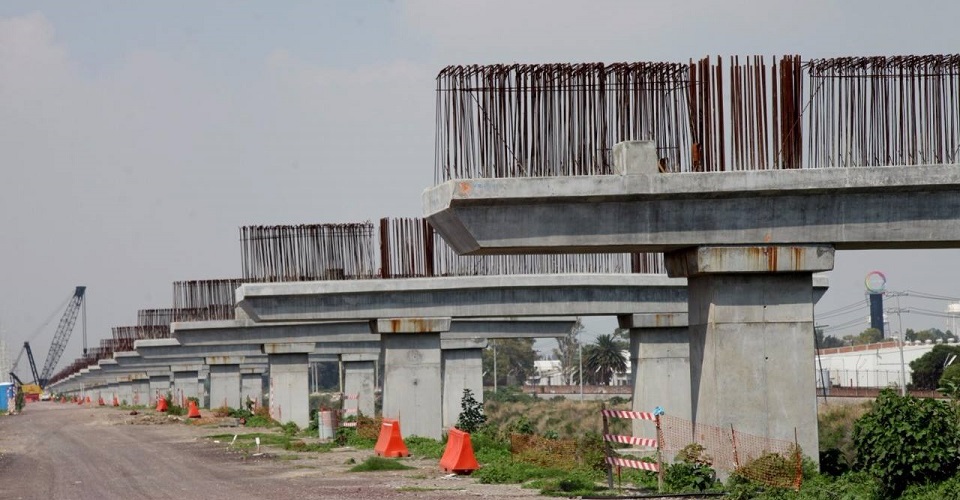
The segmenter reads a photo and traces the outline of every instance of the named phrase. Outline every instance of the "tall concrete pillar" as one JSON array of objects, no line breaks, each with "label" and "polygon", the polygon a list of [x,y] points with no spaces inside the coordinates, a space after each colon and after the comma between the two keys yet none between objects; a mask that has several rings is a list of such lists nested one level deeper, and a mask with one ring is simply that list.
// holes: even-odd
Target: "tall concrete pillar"
[{"label": "tall concrete pillar", "polygon": [[417,436],[441,439],[443,426],[440,331],[450,331],[450,318],[404,318],[400,319],[383,319],[373,322],[374,332],[381,334],[381,344],[384,360],[383,417],[388,418],[399,418],[402,436]]},{"label": "tall concrete pillar", "polygon": [[200,393],[199,386],[199,377],[200,365],[171,365],[171,371],[173,375],[173,385],[174,399],[178,405],[186,405],[185,401],[189,398],[199,398]]},{"label": "tall concrete pillar", "polygon": [[158,399],[158,395],[166,397],[166,394],[171,390],[171,378],[170,373],[167,369],[162,371],[152,372],[148,372],[149,380],[149,405],[153,406],[156,405]]},{"label": "tall concrete pillar", "polygon": [[149,379],[146,375],[134,375],[132,379],[132,391],[133,393],[130,405],[145,405],[149,406],[151,401]]},{"label": "tall concrete pillar", "polygon": [[791,442],[797,439],[805,455],[817,461],[818,447],[814,362],[813,305],[812,273],[833,269],[834,249],[828,246],[767,246],[763,247],[700,247],[667,254],[666,263],[671,277],[688,277],[692,417],[695,424],[709,424],[767,438]]},{"label": "tall concrete pillar", "polygon": [[258,367],[241,367],[241,395],[242,407],[246,408],[247,401],[254,401],[257,406],[263,405],[263,390],[265,374],[265,369]]},{"label": "tall concrete pillar", "polygon": [[375,354],[357,354],[345,353],[340,356],[343,370],[343,390],[345,395],[357,395],[357,409],[363,416],[373,417],[375,413],[376,367],[379,356]]},{"label": "tall concrete pillar", "polygon": [[292,421],[302,428],[308,426],[310,422],[309,409],[309,363],[308,354],[314,350],[316,343],[291,343],[289,344],[263,344],[263,351],[267,356],[269,368],[269,410],[272,418],[283,423]]},{"label": "tall concrete pillar", "polygon": [[113,400],[114,396],[119,398],[118,390],[120,385],[116,381],[105,384],[103,391],[103,397],[106,405],[112,405]]},{"label": "tall concrete pillar", "polygon": [[482,362],[482,353],[487,344],[487,340],[478,338],[461,340],[441,340],[441,367],[443,390],[443,406],[442,425],[445,430],[455,426],[462,410],[461,404],[465,388],[471,390],[474,397],[478,402],[483,403]]},{"label": "tall concrete pillar", "polygon": [[207,357],[206,362],[209,367],[209,405],[211,409],[226,406],[233,408],[240,408],[241,404],[240,391],[240,365],[243,361],[243,357],[233,356],[219,356],[217,357]]},{"label": "tall concrete pillar", "polygon": [[[634,411],[651,412],[659,406],[668,414],[687,420],[692,420],[691,407],[690,376],[688,313],[664,313],[660,314],[636,314],[619,316],[618,321],[621,328],[629,329],[630,343],[631,381],[633,388],[632,407]],[[633,436],[656,438],[656,425],[649,421],[633,420]]]},{"label": "tall concrete pillar", "polygon": [[126,377],[122,377],[118,383],[117,395],[121,404],[133,405],[133,388],[134,382]]}]

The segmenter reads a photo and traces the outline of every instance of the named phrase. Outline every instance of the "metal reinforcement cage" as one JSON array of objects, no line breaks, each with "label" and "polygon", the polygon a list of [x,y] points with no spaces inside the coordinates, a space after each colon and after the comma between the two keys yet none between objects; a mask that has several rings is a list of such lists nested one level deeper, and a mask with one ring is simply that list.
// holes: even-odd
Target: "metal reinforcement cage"
[{"label": "metal reinforcement cage", "polygon": [[611,148],[619,141],[654,140],[662,172],[685,172],[957,163],[960,150],[960,55],[938,55],[823,58],[804,61],[797,55],[768,58],[757,56],[692,60],[687,63],[655,62],[567,64],[533,64],[449,66],[437,75],[435,178],[438,183],[449,179],[597,175],[612,174]]}]

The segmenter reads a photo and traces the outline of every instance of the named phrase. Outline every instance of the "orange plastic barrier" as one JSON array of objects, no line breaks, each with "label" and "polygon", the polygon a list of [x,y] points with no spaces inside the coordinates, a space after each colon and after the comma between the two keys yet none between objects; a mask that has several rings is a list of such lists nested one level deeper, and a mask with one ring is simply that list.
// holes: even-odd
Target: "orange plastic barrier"
[{"label": "orange plastic barrier", "polygon": [[99,398],[98,396],[98,406],[105,406],[105,403],[101,395]]},{"label": "orange plastic barrier", "polygon": [[119,406],[119,401],[117,396],[115,395],[114,395],[112,403],[112,406],[117,407]]},{"label": "orange plastic barrier", "polygon": [[88,404],[92,403],[91,398],[90,396],[86,396],[86,398],[85,402]]},{"label": "orange plastic barrier", "polygon": [[446,447],[443,455],[440,461],[440,466],[444,471],[451,472],[458,474],[469,474],[478,469],[479,465],[475,458],[470,438],[470,434],[455,428],[452,428],[449,433]]},{"label": "orange plastic barrier", "polygon": [[168,408],[168,405],[166,400],[165,397],[161,396],[162,397],[159,397],[156,409],[157,412],[166,412]]},{"label": "orange plastic barrier", "polygon": [[201,415],[197,406],[196,402],[189,400],[188,411],[188,418],[201,418]]},{"label": "orange plastic barrier", "polygon": [[395,419],[383,419],[379,436],[374,450],[378,456],[389,457],[406,457],[410,455],[408,450],[402,438],[399,420]]}]

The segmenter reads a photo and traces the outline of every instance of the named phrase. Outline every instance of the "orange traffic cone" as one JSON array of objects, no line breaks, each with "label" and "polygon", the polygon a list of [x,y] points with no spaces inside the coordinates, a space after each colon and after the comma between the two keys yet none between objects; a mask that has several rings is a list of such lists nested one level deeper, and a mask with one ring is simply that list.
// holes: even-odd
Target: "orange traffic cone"
[{"label": "orange traffic cone", "polygon": [[117,407],[119,406],[119,401],[117,396],[115,395],[114,395],[112,403],[112,406]]},{"label": "orange traffic cone", "polygon": [[157,412],[166,412],[168,408],[168,405],[166,399],[162,396],[160,397],[159,397],[156,409]]},{"label": "orange traffic cone", "polygon": [[196,402],[192,400],[189,400],[188,411],[188,418],[201,418],[201,415],[197,406]]},{"label": "orange traffic cone", "polygon": [[475,458],[470,438],[470,434],[453,427],[448,435],[448,441],[443,455],[440,461],[440,466],[444,471],[451,472],[458,474],[469,474],[480,468]]},{"label": "orange traffic cone", "polygon": [[86,398],[85,402],[89,404],[92,403],[91,397],[88,395]]},{"label": "orange traffic cone", "polygon": [[400,430],[400,424],[398,419],[383,419],[379,436],[375,448],[375,452],[378,456],[389,457],[405,457],[410,455],[408,450],[402,438]]},{"label": "orange traffic cone", "polygon": [[105,406],[105,403],[101,395],[99,398],[98,396],[98,406]]}]

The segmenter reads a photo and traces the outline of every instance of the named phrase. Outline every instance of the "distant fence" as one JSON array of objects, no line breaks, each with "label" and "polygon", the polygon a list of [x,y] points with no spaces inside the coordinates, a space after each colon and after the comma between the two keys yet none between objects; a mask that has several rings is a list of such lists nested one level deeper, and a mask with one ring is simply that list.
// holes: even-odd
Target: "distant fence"
[{"label": "distant fence", "polygon": [[[820,387],[817,392],[818,397],[847,397],[876,398],[884,388],[870,387],[831,387],[826,394]],[[914,390],[908,389],[907,393],[912,396],[923,398],[934,398],[945,399],[946,397],[937,391],[931,390]]]},{"label": "distant fence", "polygon": [[[581,386],[577,385],[563,385],[537,386],[525,385],[521,387],[522,392],[527,394],[548,396],[553,395],[566,395],[579,394],[581,391]],[[633,394],[633,389],[631,385],[618,385],[608,386],[586,385],[582,387],[583,394],[602,395],[600,394],[622,395],[629,396]],[[492,387],[488,387],[484,389],[492,389]]]}]

